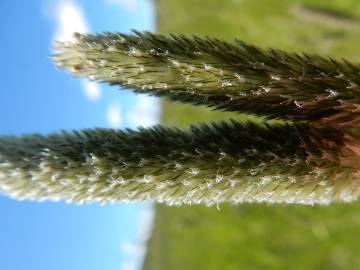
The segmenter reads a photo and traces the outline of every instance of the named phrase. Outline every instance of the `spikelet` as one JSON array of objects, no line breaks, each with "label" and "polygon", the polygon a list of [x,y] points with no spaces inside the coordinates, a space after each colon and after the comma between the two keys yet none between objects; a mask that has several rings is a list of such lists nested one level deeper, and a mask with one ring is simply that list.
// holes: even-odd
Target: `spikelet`
[{"label": "spikelet", "polygon": [[165,96],[173,100],[197,105],[201,104],[223,110],[259,114],[269,118],[279,118],[295,120],[305,120],[320,124],[329,124],[349,127],[359,125],[360,113],[359,105],[360,97],[360,65],[351,63],[345,60],[339,61],[314,55],[289,53],[272,49],[264,50],[238,40],[233,44],[213,38],[204,39],[179,35],[166,36],[134,31],[133,35],[114,33],[76,35],[76,41],[72,43],[56,43],[54,60],[60,68],[71,70],[77,76],[84,76],[99,81],[131,88],[140,93],[147,93],[158,96]]},{"label": "spikelet", "polygon": [[187,130],[172,129],[159,126],[148,129],[117,131],[109,129],[89,129],[77,132],[65,132],[48,136],[34,135],[19,137],[1,137],[0,142],[0,186],[2,191],[11,196],[18,198],[37,200],[49,199],[54,200],[64,199],[70,202],[78,203],[95,201],[100,202],[153,200],[170,204],[203,204],[210,205],[226,202],[234,203],[253,202],[320,204],[327,204],[334,201],[354,201],[360,194],[360,186],[358,169],[345,162],[351,152],[342,141],[342,134],[334,130],[303,125],[291,125],[261,126],[249,123],[243,124],[233,121],[207,125],[192,126]]}]

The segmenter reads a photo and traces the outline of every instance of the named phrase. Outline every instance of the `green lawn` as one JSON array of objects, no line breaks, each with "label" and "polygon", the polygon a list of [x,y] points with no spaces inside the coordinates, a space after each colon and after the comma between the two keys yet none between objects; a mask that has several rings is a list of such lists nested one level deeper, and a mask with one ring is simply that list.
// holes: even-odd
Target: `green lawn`
[{"label": "green lawn", "polygon": [[[314,207],[294,205],[242,205],[236,206],[222,205],[210,208],[199,206],[170,207],[163,205],[157,205],[153,235],[148,244],[148,251],[144,265],[144,270],[190,270],[215,269],[219,270],[240,269],[360,269],[360,203],[324,207]],[[360,2],[353,0],[326,1],[322,0],[310,1],[286,1],[264,0],[157,0],[158,22],[158,31],[164,33],[173,32],[203,36],[210,35],[231,41],[234,37],[265,47],[269,46],[299,52],[303,51],[336,57],[344,57],[355,61],[360,59]],[[192,123],[227,118],[245,118],[235,114],[214,112],[204,109],[170,103],[163,101],[163,124],[182,126]]]}]

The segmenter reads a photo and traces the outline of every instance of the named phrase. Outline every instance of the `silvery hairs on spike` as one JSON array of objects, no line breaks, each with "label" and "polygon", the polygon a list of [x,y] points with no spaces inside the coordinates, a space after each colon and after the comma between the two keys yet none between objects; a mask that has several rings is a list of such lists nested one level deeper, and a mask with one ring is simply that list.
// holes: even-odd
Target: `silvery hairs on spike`
[{"label": "silvery hairs on spike", "polygon": [[308,121],[318,124],[329,124],[353,127],[359,125],[360,77],[360,65],[313,55],[289,53],[272,49],[264,50],[237,40],[234,45],[217,39],[192,37],[172,35],[168,37],[147,32],[138,32],[133,35],[114,33],[75,35],[76,41],[71,43],[55,43],[54,60],[58,67],[69,70],[76,76],[89,78],[98,81],[133,89],[135,92],[167,97],[174,101],[208,106],[213,108],[237,112],[245,112],[262,115],[268,118],[280,118],[300,121]]},{"label": "silvery hairs on spike", "polygon": [[190,37],[179,35],[164,36],[147,32],[134,32],[133,34],[111,33],[81,35],[77,33],[73,42],[56,42],[53,58],[58,67],[71,71],[76,76],[132,89],[136,92],[168,98],[173,101],[207,106],[220,110],[251,113],[270,119],[284,119],[283,124],[228,121],[216,123],[193,125],[186,129],[170,128],[158,126],[147,129],[130,130],[92,129],[43,135],[8,136],[0,138],[0,192],[19,199],[44,200],[64,200],[77,203],[87,202],[140,201],[153,200],[173,205],[257,202],[280,203],[324,204],[334,202],[347,202],[356,200],[360,192],[359,102],[360,66],[346,61],[339,61],[314,55],[288,53],[272,49],[264,50],[240,41],[229,43],[213,38]]}]

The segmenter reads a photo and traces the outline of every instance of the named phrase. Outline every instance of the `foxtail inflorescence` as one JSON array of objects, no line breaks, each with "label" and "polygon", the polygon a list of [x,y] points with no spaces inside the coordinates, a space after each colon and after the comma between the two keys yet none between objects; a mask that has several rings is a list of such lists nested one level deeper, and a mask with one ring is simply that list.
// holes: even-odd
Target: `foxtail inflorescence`
[{"label": "foxtail inflorescence", "polygon": [[173,35],[167,36],[135,31],[133,35],[113,33],[74,35],[75,41],[66,43],[56,42],[53,58],[59,68],[70,70],[74,75],[123,87],[132,88],[135,92],[167,97],[171,100],[196,105],[203,105],[222,110],[255,114],[271,119],[292,120],[284,123],[269,124],[241,123],[234,121],[195,125],[187,129],[168,128],[157,126],[147,129],[129,130],[91,129],[53,134],[47,136],[33,135],[0,138],[0,191],[13,197],[38,200],[47,199],[65,199],[71,202],[86,202],[135,201],[154,200],[170,204],[197,203],[209,205],[225,202],[235,203],[250,202],[325,204],[337,201],[346,202],[356,200],[360,194],[360,154],[359,135],[360,65],[313,55],[288,53],[274,49],[264,50],[240,41],[232,44],[216,39]]}]

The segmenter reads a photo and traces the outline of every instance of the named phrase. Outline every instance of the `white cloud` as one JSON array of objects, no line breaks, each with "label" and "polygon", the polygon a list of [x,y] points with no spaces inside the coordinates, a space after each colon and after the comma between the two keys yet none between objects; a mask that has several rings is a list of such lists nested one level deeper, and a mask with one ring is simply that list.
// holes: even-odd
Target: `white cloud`
[{"label": "white cloud", "polygon": [[121,246],[121,248],[122,252],[128,256],[132,256],[137,255],[138,251],[138,248],[136,244],[132,242],[125,241]]},{"label": "white cloud", "polygon": [[140,218],[139,216],[140,222],[138,234],[138,238],[141,242],[145,242],[149,239],[151,235],[153,222],[155,213],[154,208],[152,204],[144,204],[140,212]]},{"label": "white cloud", "polygon": [[122,8],[129,12],[135,12],[138,6],[138,4],[137,0],[107,0],[107,2],[111,4],[118,5]]},{"label": "white cloud", "polygon": [[160,117],[160,112],[161,114],[159,100],[158,98],[141,95],[139,95],[137,101],[135,105],[127,114],[127,120],[131,125],[136,127],[139,126],[148,127],[159,123]]},{"label": "white cloud", "polygon": [[[72,0],[59,0],[55,6],[52,13],[55,20],[56,26],[54,37],[54,40],[63,41],[73,41],[73,32],[84,33],[90,32],[90,27],[88,21],[82,8],[76,1]],[[91,101],[97,101],[100,99],[102,91],[98,83],[82,80],[81,83],[85,96]]]},{"label": "white cloud", "polygon": [[57,28],[55,32],[55,36],[53,39],[63,41],[68,41],[72,40],[73,34],[74,32],[85,33],[90,31],[90,28],[86,18],[83,10],[80,5],[78,5],[75,1],[71,0],[60,0],[56,6],[55,15],[55,19],[57,24]]},{"label": "white cloud", "polygon": [[136,268],[136,263],[131,261],[127,261],[123,263],[122,262],[121,269],[122,270],[140,270]]},{"label": "white cloud", "polygon": [[121,266],[121,270],[140,270],[142,267],[144,258],[146,254],[147,242],[151,235],[153,225],[154,215],[154,208],[152,203],[146,203],[148,204],[143,204],[139,215],[138,232],[135,239],[132,241],[126,241],[121,245],[121,249],[126,258],[126,259]]},{"label": "white cloud", "polygon": [[120,128],[120,127],[122,123],[121,110],[119,105],[115,104],[111,104],[108,108],[106,113],[106,117],[107,121],[111,128]]},{"label": "white cloud", "polygon": [[84,91],[85,96],[91,101],[97,101],[100,99],[101,95],[101,90],[98,84],[94,82],[86,80],[82,80],[81,83],[82,87]]}]

